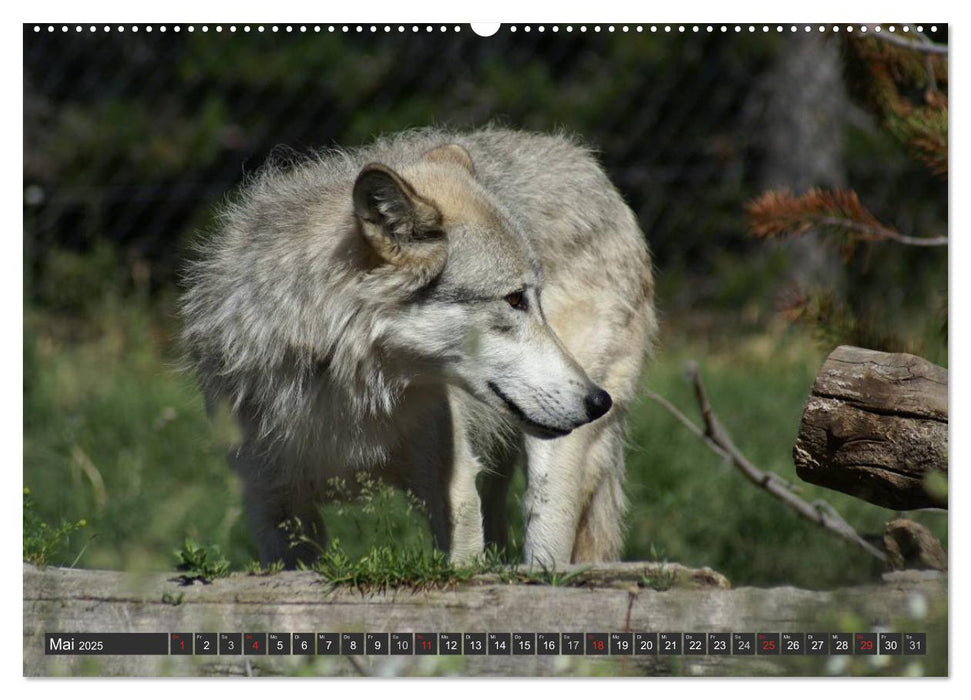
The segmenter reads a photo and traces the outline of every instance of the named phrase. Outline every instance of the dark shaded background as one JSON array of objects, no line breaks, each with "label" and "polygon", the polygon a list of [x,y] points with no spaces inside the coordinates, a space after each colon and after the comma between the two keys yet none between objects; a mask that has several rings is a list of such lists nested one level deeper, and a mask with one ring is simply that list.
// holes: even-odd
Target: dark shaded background
[{"label": "dark shaded background", "polygon": [[[779,276],[833,280],[832,261],[801,249],[802,259],[764,259],[765,246],[746,237],[742,204],[768,186],[853,185],[873,212],[888,212],[901,228],[923,235],[945,228],[946,191],[882,134],[866,113],[850,104],[841,74],[839,39],[803,33],[654,34],[615,30],[503,31],[484,39],[469,30],[385,32],[320,32],[263,31],[158,31],[47,32],[25,27],[25,180],[30,297],[45,303],[46,255],[53,247],[82,252],[109,240],[138,280],[149,275],[153,291],[172,283],[186,244],[197,227],[206,225],[213,203],[280,145],[300,151],[364,143],[377,134],[432,124],[471,127],[492,122],[533,130],[565,129],[577,133],[601,152],[605,166],[638,215],[656,256],[665,308],[722,311],[741,308],[755,295],[773,293]],[[926,273],[927,255],[903,260],[903,279]],[[870,281],[887,293],[883,279]]]}]

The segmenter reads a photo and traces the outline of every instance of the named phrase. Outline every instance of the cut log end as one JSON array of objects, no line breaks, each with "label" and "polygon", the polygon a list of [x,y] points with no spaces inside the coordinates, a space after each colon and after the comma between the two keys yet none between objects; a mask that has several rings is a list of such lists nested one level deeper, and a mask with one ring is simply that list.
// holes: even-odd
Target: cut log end
[{"label": "cut log end", "polygon": [[798,476],[807,482],[841,491],[872,503],[896,510],[947,507],[946,489],[933,488],[934,478],[947,482],[947,370],[914,355],[885,353],[842,345],[830,354],[819,373],[806,406],[793,452]]}]

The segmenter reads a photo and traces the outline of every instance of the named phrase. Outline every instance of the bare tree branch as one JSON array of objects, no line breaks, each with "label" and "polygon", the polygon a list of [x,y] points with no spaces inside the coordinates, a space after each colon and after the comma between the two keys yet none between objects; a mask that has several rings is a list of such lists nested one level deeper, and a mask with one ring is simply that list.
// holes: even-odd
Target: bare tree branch
[{"label": "bare tree branch", "polygon": [[923,34],[912,29],[913,33],[918,39],[918,41],[912,41],[888,32],[882,32],[866,33],[866,37],[874,38],[896,46],[920,52],[947,55],[948,51],[948,45],[938,44],[933,42]]},{"label": "bare tree branch", "polygon": [[647,390],[645,393],[649,398],[657,403],[670,413],[694,434],[708,445],[713,451],[724,459],[730,460],[731,456],[707,436],[704,431],[700,428],[688,418],[676,407],[666,399],[653,391]]},{"label": "bare tree branch", "polygon": [[886,561],[886,554],[861,537],[829,504],[821,501],[810,504],[795,494],[795,486],[773,472],[763,472],[753,465],[737,448],[726,431],[712,411],[697,365],[691,361],[687,370],[701,411],[704,427],[699,427],[671,403],[656,393],[647,391],[648,397],[670,413],[713,451],[736,466],[748,480],[762,488],[794,510],[802,517],[824,528],[860,548],[881,561]]},{"label": "bare tree branch", "polygon": [[824,216],[822,217],[814,217],[813,222],[821,225],[847,229],[858,235],[862,240],[871,241],[891,240],[902,244],[925,247],[940,246],[946,246],[948,242],[948,236],[926,237],[918,237],[905,235],[886,227],[873,225],[846,218]]}]

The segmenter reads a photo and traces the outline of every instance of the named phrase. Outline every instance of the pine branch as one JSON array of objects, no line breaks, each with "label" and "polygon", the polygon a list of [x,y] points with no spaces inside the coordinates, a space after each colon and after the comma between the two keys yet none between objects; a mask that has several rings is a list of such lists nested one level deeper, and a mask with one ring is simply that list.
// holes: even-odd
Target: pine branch
[{"label": "pine branch", "polygon": [[773,238],[785,236],[799,236],[816,229],[829,229],[849,234],[856,241],[875,242],[888,241],[917,246],[939,246],[948,244],[948,236],[928,237],[917,237],[905,235],[879,222],[860,202],[856,193],[851,190],[826,190],[814,188],[801,196],[794,195],[788,191],[767,191],[746,206],[751,234],[759,238]]},{"label": "pine branch", "polygon": [[934,106],[915,109],[909,115],[888,119],[888,126],[897,138],[906,145],[914,156],[919,159],[936,175],[946,177],[948,173],[948,107],[946,97],[941,97]]}]

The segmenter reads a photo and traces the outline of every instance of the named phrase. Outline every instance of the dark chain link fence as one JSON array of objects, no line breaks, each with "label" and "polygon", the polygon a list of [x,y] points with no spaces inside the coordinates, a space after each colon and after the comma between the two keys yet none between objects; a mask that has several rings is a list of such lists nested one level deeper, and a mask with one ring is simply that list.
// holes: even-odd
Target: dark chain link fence
[{"label": "dark chain link fence", "polygon": [[468,27],[412,31],[328,31],[243,28],[140,27],[54,30],[24,26],[24,120],[25,247],[30,297],[54,283],[50,251],[85,253],[108,241],[122,263],[156,289],[172,285],[193,232],[209,224],[214,203],[280,146],[303,152],[333,145],[354,146],[382,133],[432,124],[468,127],[494,122],[525,129],[574,131],[598,150],[607,169],[636,212],[649,239],[672,305],[724,287],[725,256],[744,255],[759,246],[744,233],[743,204],[768,186],[849,184],[872,194],[871,209],[902,211],[908,227],[946,227],[946,191],[882,139],[874,122],[847,101],[839,66],[839,43],[831,38],[770,33],[672,34],[586,28],[503,29],[491,38],[478,37]]}]

